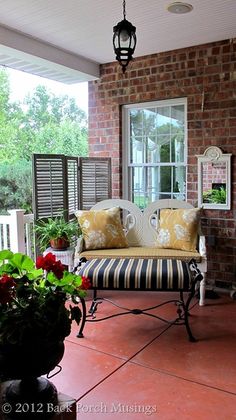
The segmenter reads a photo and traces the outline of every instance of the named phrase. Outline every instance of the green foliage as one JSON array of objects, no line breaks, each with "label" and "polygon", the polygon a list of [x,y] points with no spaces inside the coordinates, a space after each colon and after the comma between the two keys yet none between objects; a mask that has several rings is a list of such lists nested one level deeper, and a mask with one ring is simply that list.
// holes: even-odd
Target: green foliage
[{"label": "green foliage", "polygon": [[88,154],[87,132],[85,128],[81,128],[78,124],[69,120],[64,120],[59,126],[54,123],[48,123],[38,131],[35,141],[35,148],[37,149],[37,153],[62,154],[70,156],[87,156]]},{"label": "green foliage", "polygon": [[212,189],[205,192],[203,192],[203,203],[209,203],[222,204],[226,204],[226,189],[222,187],[219,189]]},{"label": "green foliage", "polygon": [[51,239],[55,239],[64,238],[70,242],[74,236],[77,236],[81,234],[81,232],[77,222],[75,221],[71,221],[67,222],[63,216],[59,216],[54,218],[49,218],[46,220],[37,221],[39,222],[35,226],[35,232],[37,233],[39,240],[39,245],[41,250],[44,251],[48,246]]},{"label": "green foliage", "polygon": [[3,71],[0,71],[0,84],[1,88],[0,95],[0,116],[2,120],[5,116],[5,119],[7,119],[7,117],[9,109],[9,102],[10,90],[10,86],[8,76],[6,71],[5,70],[1,70]]},{"label": "green foliage", "polygon": [[71,297],[74,303],[77,303],[77,297],[84,297],[86,293],[85,289],[89,287],[88,279],[83,279],[79,276],[66,271],[60,261],[56,261],[55,255],[49,254],[44,257],[38,257],[36,264],[27,256],[20,253],[15,254],[10,251],[4,250],[0,252],[0,345],[16,344],[20,346],[26,345],[30,342],[40,343],[40,340],[59,341],[63,340],[70,332],[72,319],[79,323],[81,315],[80,308],[75,309],[70,306],[67,308],[65,304],[67,297]]},{"label": "green foliage", "polygon": [[32,210],[32,176],[31,163],[24,160],[21,160],[13,164],[7,163],[2,163],[0,166],[0,205],[1,213],[7,214],[7,210],[18,208],[22,208],[31,214]]},{"label": "green foliage", "polygon": [[36,130],[40,130],[40,128],[50,123],[57,125],[66,120],[69,120],[78,124],[86,126],[86,113],[77,106],[74,98],[70,98],[66,95],[56,96],[52,93],[43,85],[38,85],[32,94],[28,94],[25,99],[25,103],[27,106],[27,111],[25,115],[25,121],[27,125]]}]

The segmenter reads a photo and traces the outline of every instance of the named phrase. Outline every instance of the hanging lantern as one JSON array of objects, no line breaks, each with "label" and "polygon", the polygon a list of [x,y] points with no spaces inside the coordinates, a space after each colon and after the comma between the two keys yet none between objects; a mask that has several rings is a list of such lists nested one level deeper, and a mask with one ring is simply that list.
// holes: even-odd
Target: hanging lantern
[{"label": "hanging lantern", "polygon": [[114,51],[116,55],[116,58],[121,65],[123,73],[125,73],[127,67],[131,59],[135,49],[137,39],[136,38],[136,28],[126,19],[125,0],[123,0],[123,13],[124,19],[117,24],[113,29],[114,34],[113,35],[113,43]]}]

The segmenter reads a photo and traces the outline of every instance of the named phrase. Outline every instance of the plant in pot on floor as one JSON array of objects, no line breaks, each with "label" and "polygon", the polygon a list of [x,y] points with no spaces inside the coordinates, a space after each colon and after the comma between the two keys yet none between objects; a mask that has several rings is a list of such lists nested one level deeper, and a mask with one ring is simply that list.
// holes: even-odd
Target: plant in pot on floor
[{"label": "plant in pot on floor", "polygon": [[[70,334],[72,320],[74,320],[79,324],[81,317],[81,311],[78,305],[79,298],[86,296],[86,290],[89,286],[89,279],[67,272],[60,261],[56,261],[55,256],[50,253],[45,256],[38,256],[36,264],[27,256],[20,253],[13,253],[8,250],[2,250],[0,254],[0,375],[2,381],[11,380],[3,394],[3,400],[10,408],[8,418],[43,419],[49,418],[52,412],[47,412],[48,403],[57,405],[57,391],[54,385],[45,378],[40,378],[41,375],[47,374],[56,367],[64,355],[64,338]],[[27,410],[17,410],[17,406],[22,408],[24,403]]]},{"label": "plant in pot on floor", "polygon": [[75,221],[69,221],[67,222],[63,216],[58,216],[54,218],[49,218],[46,220],[39,220],[35,226],[35,231],[39,241],[40,250],[43,251],[49,246],[56,250],[60,250],[67,249],[70,245],[72,239],[79,236],[81,232],[77,222]]}]

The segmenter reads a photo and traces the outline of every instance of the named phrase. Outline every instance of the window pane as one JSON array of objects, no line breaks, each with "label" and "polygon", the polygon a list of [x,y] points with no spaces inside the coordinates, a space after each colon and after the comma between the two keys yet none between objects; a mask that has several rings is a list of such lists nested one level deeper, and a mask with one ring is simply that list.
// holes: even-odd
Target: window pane
[{"label": "window pane", "polygon": [[130,135],[133,136],[142,136],[143,130],[143,120],[142,116],[143,112],[142,110],[138,110],[134,109],[130,111]]},{"label": "window pane", "polygon": [[186,194],[186,168],[182,166],[180,167],[174,167],[173,170],[173,193],[174,198],[179,198],[177,199],[185,200]]},{"label": "window pane", "polygon": [[161,178],[160,187],[160,191],[163,192],[171,192],[171,167],[167,166],[160,168],[160,180]]},{"label": "window pane", "polygon": [[143,168],[131,168],[132,185],[133,197],[133,202],[137,204],[140,208],[144,208],[147,204],[158,199],[159,199],[159,184],[160,186],[159,167],[145,167]]},{"label": "window pane", "polygon": [[149,138],[148,136],[147,147],[147,162],[145,163],[156,163],[160,161],[159,150],[159,146],[157,145],[157,141],[156,136],[150,136]]},{"label": "window pane", "polygon": [[159,199],[168,199],[172,198],[172,197],[171,193],[160,193]]},{"label": "window pane", "polygon": [[184,132],[180,130],[177,134],[177,131],[173,136],[172,134],[171,143],[171,161],[174,162],[184,162]]},{"label": "window pane", "polygon": [[178,130],[184,131],[184,121],[185,117],[184,110],[184,105],[179,105],[177,106],[172,106],[171,109],[171,115],[172,133],[175,133],[180,131]]},{"label": "window pane", "polygon": [[146,168],[142,168],[138,167],[140,168],[131,168],[131,178],[133,202],[141,208],[145,208],[148,203],[146,188]]},{"label": "window pane", "polygon": [[143,152],[144,154],[143,146],[142,137],[138,137],[132,136],[130,140],[130,162],[133,163],[144,163],[144,157]]},{"label": "window pane", "polygon": [[146,190],[147,188],[148,201],[151,202],[156,200],[159,199],[159,187],[160,181],[159,172],[159,168],[157,167],[148,167],[150,168],[146,168],[147,172],[147,181]]},{"label": "window pane", "polygon": [[156,128],[156,114],[155,109],[144,109],[143,112],[143,123],[145,135],[149,137],[155,134]]},{"label": "window pane", "polygon": [[170,198],[185,200],[186,194],[186,182],[185,184],[186,171],[186,167],[175,167],[165,166],[163,167],[142,167],[131,168],[131,173],[133,197],[133,202],[137,204],[141,208],[145,208],[149,203],[159,199]]},{"label": "window pane", "polygon": [[170,107],[161,107],[157,108],[157,130],[158,134],[163,135],[165,134],[170,135],[171,123],[171,116]]},{"label": "window pane", "polygon": [[170,162],[170,140],[169,136],[159,136],[158,139],[160,154],[160,162]]}]

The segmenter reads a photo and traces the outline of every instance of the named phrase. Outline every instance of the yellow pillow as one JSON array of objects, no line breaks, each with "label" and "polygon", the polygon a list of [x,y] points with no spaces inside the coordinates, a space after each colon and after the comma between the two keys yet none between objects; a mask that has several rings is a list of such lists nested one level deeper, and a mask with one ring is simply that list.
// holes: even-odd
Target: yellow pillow
[{"label": "yellow pillow", "polygon": [[200,209],[198,208],[196,209],[177,209],[173,210],[169,209],[164,209],[160,211],[160,219],[157,238],[157,248],[168,248],[196,252],[196,248],[198,233],[198,228],[200,217]]},{"label": "yellow pillow", "polygon": [[114,207],[106,210],[100,210],[78,211],[76,212],[76,216],[79,224],[81,228],[84,240],[86,250],[99,249],[120,248],[124,248],[128,247],[128,245],[123,229],[121,222],[120,215],[120,210],[118,207]]}]

